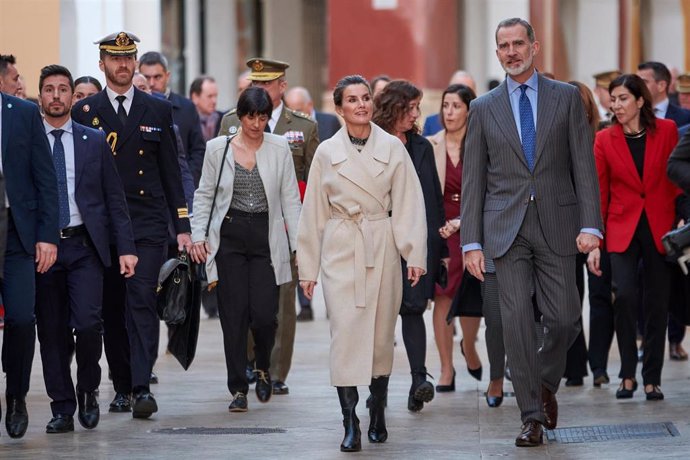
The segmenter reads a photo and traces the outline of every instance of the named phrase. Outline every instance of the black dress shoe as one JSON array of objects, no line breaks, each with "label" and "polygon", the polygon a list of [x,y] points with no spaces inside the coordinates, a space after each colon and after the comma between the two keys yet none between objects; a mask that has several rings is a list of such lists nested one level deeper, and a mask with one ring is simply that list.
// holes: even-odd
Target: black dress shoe
[{"label": "black dress shoe", "polygon": [[[631,399],[638,386],[637,381],[633,379],[623,379],[616,393],[616,399]],[[625,380],[632,380],[633,384],[632,389],[627,389],[625,386]]]},{"label": "black dress shoe", "polygon": [[28,415],[26,407],[26,403],[24,398],[18,398],[8,395],[7,396],[7,410],[5,423],[8,434],[12,438],[20,438],[24,436],[28,426]]},{"label": "black dress shoe", "polygon": [[230,413],[234,413],[247,412],[248,408],[247,399],[245,394],[241,392],[237,392],[233,397],[233,399],[230,404],[228,408]]},{"label": "black dress shoe", "polygon": [[65,433],[74,431],[74,425],[73,416],[69,415],[61,414],[57,414],[50,420],[46,427],[46,432],[51,434],[56,433]]},{"label": "black dress shoe", "polygon": [[426,380],[427,373],[425,367],[411,371],[412,381],[408,398],[408,410],[412,412],[417,412],[421,411],[425,403],[432,401],[434,397],[434,387],[430,382]]},{"label": "black dress shoe", "polygon": [[158,384],[159,382],[158,376],[152,371],[150,375],[149,384]]},{"label": "black dress shoe", "polygon": [[528,421],[522,426],[522,430],[520,434],[516,439],[515,444],[518,447],[533,447],[541,445],[543,442],[543,429],[541,424],[536,421]]},{"label": "black dress shoe", "polygon": [[109,412],[122,413],[131,412],[131,399],[129,394],[121,393],[117,393],[109,406]]},{"label": "black dress shoe", "polygon": [[158,410],[157,403],[152,393],[148,391],[144,390],[135,394],[133,398],[134,400],[132,407],[132,412],[133,418],[139,418],[141,419],[148,418]]},{"label": "black dress shoe", "polygon": [[488,391],[486,395],[486,399],[487,405],[491,408],[496,408],[500,406],[502,404],[503,400],[503,392],[501,392],[501,396],[492,396],[488,395]]},{"label": "black dress shoe", "polygon": [[270,400],[273,393],[273,386],[268,371],[263,371],[258,369],[254,371],[256,375],[256,383],[255,390],[257,398],[260,402],[267,402]]},{"label": "black dress shoe", "polygon": [[311,307],[310,307],[304,306],[306,307],[301,307],[300,313],[297,315],[296,320],[300,322],[313,321],[313,311]]},{"label": "black dress shoe", "polygon": [[281,381],[274,381],[272,384],[273,390],[273,394],[276,395],[285,395],[289,394],[289,389],[287,385],[283,382]]},{"label": "black dress shoe", "polygon": [[664,395],[661,390],[659,386],[655,385],[654,384],[652,391],[649,392],[645,391],[647,401],[657,401],[662,400],[664,399]]},{"label": "black dress shoe", "polygon": [[91,392],[86,392],[78,391],[77,395],[78,409],[78,419],[81,426],[87,429],[93,429],[98,425],[100,417],[100,410],[98,400],[98,390]]},{"label": "black dress shoe", "polygon": [[456,373],[454,368],[453,373],[453,377],[451,383],[448,385],[436,385],[436,392],[454,392],[455,390],[455,381]]},{"label": "black dress shoe", "polygon": [[570,387],[582,386],[584,385],[584,381],[582,377],[575,377],[573,378],[568,378],[565,383],[565,386]]},{"label": "black dress shoe", "polygon": [[558,404],[556,399],[555,394],[542,384],[542,399],[545,417],[544,427],[550,430],[555,429],[557,425],[558,413]]},{"label": "black dress shoe", "polygon": [[246,379],[249,385],[256,383],[256,376],[254,373],[254,367],[253,363],[251,363],[246,366],[245,373]]},{"label": "black dress shoe", "polygon": [[604,370],[600,370],[596,369],[598,370],[593,371],[593,383],[594,387],[599,387],[603,384],[607,384],[611,382],[608,375],[606,371]]}]

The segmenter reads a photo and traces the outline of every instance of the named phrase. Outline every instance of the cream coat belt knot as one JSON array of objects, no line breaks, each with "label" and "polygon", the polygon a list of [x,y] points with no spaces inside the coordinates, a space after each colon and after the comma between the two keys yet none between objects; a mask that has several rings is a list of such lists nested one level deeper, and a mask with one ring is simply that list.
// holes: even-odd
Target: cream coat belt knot
[{"label": "cream coat belt knot", "polygon": [[371,221],[376,221],[390,218],[390,213],[386,212],[371,214],[362,213],[359,205],[347,210],[347,214],[336,210],[331,211],[331,219],[336,219],[347,220],[355,222],[359,231],[356,238],[354,255],[355,277],[355,303],[357,308],[365,308],[366,304],[366,269],[374,267],[374,262],[373,233],[370,224]]}]

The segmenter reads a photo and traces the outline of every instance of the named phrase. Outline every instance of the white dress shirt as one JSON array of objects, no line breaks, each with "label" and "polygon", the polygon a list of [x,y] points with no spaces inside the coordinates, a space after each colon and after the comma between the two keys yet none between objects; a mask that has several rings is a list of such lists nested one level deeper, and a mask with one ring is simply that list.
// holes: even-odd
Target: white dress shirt
[{"label": "white dress shirt", "polygon": [[129,115],[133,97],[134,93],[134,86],[132,85],[125,93],[121,94],[117,93],[108,87],[106,85],[106,92],[116,114],[118,111],[119,103],[116,99],[117,96],[123,95],[127,98],[123,101],[123,105],[126,112]]},{"label": "white dress shirt", "polygon": [[278,122],[283,109],[283,103],[282,100],[278,107],[273,110],[272,113],[271,117],[268,123],[271,133],[273,133]]}]

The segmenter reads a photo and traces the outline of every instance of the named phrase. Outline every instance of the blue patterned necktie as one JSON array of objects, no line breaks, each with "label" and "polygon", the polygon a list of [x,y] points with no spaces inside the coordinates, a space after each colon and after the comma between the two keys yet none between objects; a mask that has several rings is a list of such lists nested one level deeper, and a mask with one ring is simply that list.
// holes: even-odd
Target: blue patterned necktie
[{"label": "blue patterned necktie", "polygon": [[55,139],[53,150],[53,160],[57,176],[58,192],[59,216],[59,228],[64,229],[69,225],[70,217],[66,169],[65,152],[61,137],[64,132],[62,129],[56,129],[51,132]]},{"label": "blue patterned necktie", "polygon": [[521,129],[522,149],[530,171],[532,172],[534,168],[535,156],[536,133],[533,116],[532,107],[529,99],[526,94],[528,86],[522,83],[519,88],[521,91],[519,102],[519,110]]}]

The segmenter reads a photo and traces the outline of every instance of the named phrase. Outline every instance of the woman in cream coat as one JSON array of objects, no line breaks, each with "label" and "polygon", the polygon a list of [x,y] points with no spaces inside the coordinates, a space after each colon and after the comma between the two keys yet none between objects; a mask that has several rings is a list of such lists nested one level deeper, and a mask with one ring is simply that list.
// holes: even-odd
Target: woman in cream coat
[{"label": "woman in cream coat", "polygon": [[371,122],[373,107],[371,92],[366,80],[359,76],[348,76],[339,81],[334,91],[335,110],[345,120],[345,127],[319,146],[312,163],[299,227],[297,260],[302,288],[310,299],[320,271],[331,330],[330,366],[331,382],[337,388],[344,419],[345,436],[341,445],[341,451],[357,451],[361,449],[359,422],[354,410],[358,400],[357,385],[368,385],[371,391],[369,442],[383,442],[387,439],[384,412],[389,377],[393,360],[394,329],[402,298],[401,255],[407,262],[409,279],[414,286],[426,270],[426,244],[427,236],[424,199],[414,167],[402,143]]},{"label": "woman in cream coat", "polygon": [[209,285],[217,283],[220,321],[223,331],[229,390],[233,396],[229,412],[246,412],[248,384],[245,371],[247,362],[247,334],[250,327],[254,336],[257,381],[256,392],[258,401],[267,402],[273,392],[268,372],[277,323],[279,285],[291,281],[290,248],[296,248],[296,234],[301,204],[290,148],[283,137],[263,132],[272,112],[272,104],[267,92],[259,87],[246,89],[239,98],[237,111],[242,126],[237,136],[212,138],[207,144],[200,184],[194,196],[195,212],[192,224],[192,258],[197,262],[205,262]]}]

